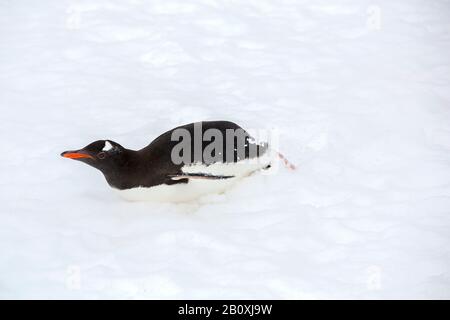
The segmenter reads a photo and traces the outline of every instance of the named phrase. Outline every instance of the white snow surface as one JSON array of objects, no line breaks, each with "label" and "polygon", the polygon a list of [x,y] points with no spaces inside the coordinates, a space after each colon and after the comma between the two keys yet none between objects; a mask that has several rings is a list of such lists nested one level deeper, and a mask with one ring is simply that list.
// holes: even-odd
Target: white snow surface
[{"label": "white snow surface", "polygon": [[[1,110],[0,213],[0,298],[176,298],[280,298],[450,298],[450,5],[449,1],[287,0],[174,0],[144,1],[140,0],[28,1],[4,0],[0,2],[0,106]],[[165,130],[199,120],[231,120],[246,128],[278,128],[282,153],[299,168],[294,172],[280,168],[276,174],[250,176],[227,193],[185,204],[127,203],[112,192],[98,170],[59,156],[61,151],[79,148],[99,139],[110,139],[132,149],[140,149]]]}]

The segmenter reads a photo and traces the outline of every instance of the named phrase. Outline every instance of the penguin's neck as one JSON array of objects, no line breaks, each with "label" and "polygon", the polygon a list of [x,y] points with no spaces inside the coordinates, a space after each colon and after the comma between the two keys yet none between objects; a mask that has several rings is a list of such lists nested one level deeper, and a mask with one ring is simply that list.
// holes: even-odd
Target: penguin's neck
[{"label": "penguin's neck", "polygon": [[101,169],[101,170],[110,186],[117,189],[127,189],[139,186],[143,183],[143,180],[149,168],[148,164],[144,164],[143,158],[138,151],[124,149],[119,158],[115,159],[111,166]]}]

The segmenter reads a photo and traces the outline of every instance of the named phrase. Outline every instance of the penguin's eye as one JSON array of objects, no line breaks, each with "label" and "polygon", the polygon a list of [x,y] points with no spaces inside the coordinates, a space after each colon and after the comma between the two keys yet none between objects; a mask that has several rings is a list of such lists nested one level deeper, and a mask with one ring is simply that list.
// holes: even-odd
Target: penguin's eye
[{"label": "penguin's eye", "polygon": [[101,153],[97,153],[99,154],[97,155],[99,159],[104,159],[106,157],[106,153],[104,152],[99,152]]}]

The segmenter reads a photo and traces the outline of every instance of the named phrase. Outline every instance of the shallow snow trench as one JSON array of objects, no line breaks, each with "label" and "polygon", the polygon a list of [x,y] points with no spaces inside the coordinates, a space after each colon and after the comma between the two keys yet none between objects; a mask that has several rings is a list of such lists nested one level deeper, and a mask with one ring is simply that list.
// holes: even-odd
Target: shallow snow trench
[{"label": "shallow snow trench", "polygon": [[[31,2],[8,1],[0,3],[0,106],[1,110],[0,215],[0,298],[450,298],[450,36],[450,5],[445,1],[375,1],[348,0],[330,5],[328,1],[172,1],[75,1]],[[100,139],[111,139],[133,149],[141,148],[167,129],[196,120],[232,120],[247,128],[276,128],[280,134],[280,149],[299,169],[293,173],[281,168],[274,174],[249,176],[226,193],[185,204],[158,204],[123,201],[110,191],[101,174],[88,166],[59,158],[59,152]]]}]

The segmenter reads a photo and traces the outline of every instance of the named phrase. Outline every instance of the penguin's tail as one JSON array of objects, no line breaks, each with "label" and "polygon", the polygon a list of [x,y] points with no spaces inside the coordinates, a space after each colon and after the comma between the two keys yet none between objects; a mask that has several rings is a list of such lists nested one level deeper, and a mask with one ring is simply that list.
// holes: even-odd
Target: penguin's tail
[{"label": "penguin's tail", "polygon": [[284,155],[279,152],[277,152],[277,155],[283,163],[288,169],[294,171],[292,170],[296,170],[296,166],[287,160],[287,159]]}]

